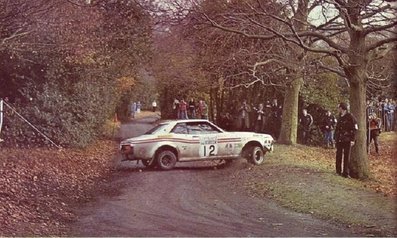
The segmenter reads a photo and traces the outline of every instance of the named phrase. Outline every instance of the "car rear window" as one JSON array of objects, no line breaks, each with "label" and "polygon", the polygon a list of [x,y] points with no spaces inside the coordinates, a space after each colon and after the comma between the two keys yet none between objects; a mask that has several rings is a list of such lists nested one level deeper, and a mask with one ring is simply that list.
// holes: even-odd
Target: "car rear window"
[{"label": "car rear window", "polygon": [[160,124],[156,126],[145,133],[146,135],[159,133],[160,132],[165,132],[165,131],[167,124]]}]

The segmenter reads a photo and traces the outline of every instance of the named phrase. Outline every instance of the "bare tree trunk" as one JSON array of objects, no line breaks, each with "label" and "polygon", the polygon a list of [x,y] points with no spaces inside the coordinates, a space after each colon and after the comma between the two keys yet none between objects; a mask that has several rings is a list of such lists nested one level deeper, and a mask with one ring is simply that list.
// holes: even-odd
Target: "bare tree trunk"
[{"label": "bare tree trunk", "polygon": [[367,147],[366,124],[366,83],[364,79],[364,75],[360,75],[360,71],[365,73],[364,69],[356,71],[351,74],[350,94],[351,112],[356,117],[358,124],[358,131],[356,137],[356,142],[352,149],[351,153],[350,172],[350,176],[354,178],[361,179],[365,179],[369,176]]},{"label": "bare tree trunk", "polygon": [[298,102],[300,89],[303,84],[303,78],[299,77],[295,79],[287,86],[284,99],[283,110],[283,114],[281,129],[279,138],[279,142],[283,144],[296,144],[297,138],[298,116]]}]

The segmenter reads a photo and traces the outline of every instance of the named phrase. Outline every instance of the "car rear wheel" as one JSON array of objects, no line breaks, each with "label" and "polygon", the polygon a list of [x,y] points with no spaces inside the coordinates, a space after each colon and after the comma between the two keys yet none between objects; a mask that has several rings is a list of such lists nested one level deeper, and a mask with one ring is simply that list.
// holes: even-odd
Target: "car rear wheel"
[{"label": "car rear wheel", "polygon": [[259,165],[263,163],[264,161],[264,153],[260,146],[253,146],[251,149],[250,158],[250,162],[256,165]]},{"label": "car rear wheel", "polygon": [[173,152],[168,150],[163,150],[165,151],[161,151],[157,156],[157,163],[161,169],[166,170],[168,170],[173,169],[177,161],[177,157],[176,156]]},{"label": "car rear wheel", "polygon": [[154,168],[156,165],[156,161],[153,157],[152,159],[145,160],[141,160],[143,165],[148,168]]}]

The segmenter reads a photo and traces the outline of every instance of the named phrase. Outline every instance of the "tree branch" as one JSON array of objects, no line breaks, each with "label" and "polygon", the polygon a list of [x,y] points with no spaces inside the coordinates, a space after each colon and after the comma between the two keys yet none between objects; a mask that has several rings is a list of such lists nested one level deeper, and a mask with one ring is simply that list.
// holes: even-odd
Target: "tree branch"
[{"label": "tree branch", "polygon": [[342,71],[332,67],[324,65],[321,61],[317,61],[316,63],[316,67],[317,66],[320,68],[327,70],[336,74],[340,76],[341,77],[346,78],[346,74]]},{"label": "tree branch", "polygon": [[207,14],[203,13],[203,14],[207,20],[211,23],[212,26],[225,31],[234,33],[242,35],[249,38],[261,39],[268,40],[276,38],[276,35],[259,35],[249,34],[243,31],[238,30],[231,28],[226,27],[219,24],[210,18]]},{"label": "tree branch", "polygon": [[397,37],[389,37],[391,38],[387,38],[379,41],[366,47],[366,52],[368,52],[384,45],[392,42],[396,42],[397,41]]},{"label": "tree branch", "polygon": [[364,33],[365,35],[376,32],[386,30],[392,28],[397,25],[397,21],[394,21],[389,24],[378,26],[371,26],[367,28],[364,29]]}]

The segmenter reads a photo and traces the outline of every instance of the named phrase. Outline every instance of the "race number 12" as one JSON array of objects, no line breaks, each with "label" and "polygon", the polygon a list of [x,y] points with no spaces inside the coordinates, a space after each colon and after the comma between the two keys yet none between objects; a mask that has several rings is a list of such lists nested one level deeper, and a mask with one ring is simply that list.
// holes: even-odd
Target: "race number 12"
[{"label": "race number 12", "polygon": [[200,148],[200,156],[203,157],[215,156],[217,153],[217,146],[214,144],[209,144],[207,145],[201,145]]}]

